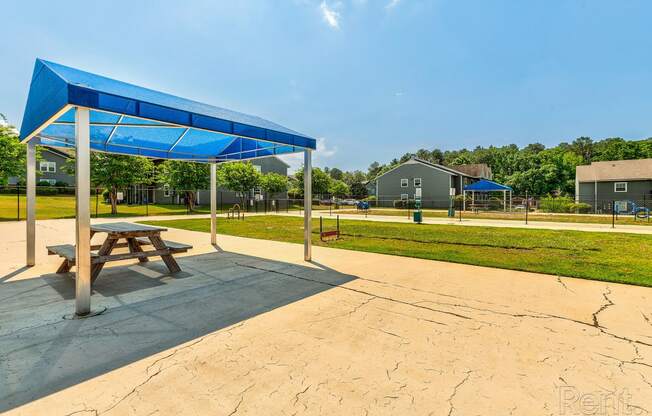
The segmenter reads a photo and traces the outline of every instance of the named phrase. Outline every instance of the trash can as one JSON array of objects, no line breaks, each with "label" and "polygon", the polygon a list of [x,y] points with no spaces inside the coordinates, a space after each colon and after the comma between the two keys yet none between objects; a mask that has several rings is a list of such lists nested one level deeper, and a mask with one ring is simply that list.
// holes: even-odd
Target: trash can
[{"label": "trash can", "polygon": [[455,217],[455,208],[452,208],[452,207],[448,209],[448,217],[452,217],[451,218]]},{"label": "trash can", "polygon": [[420,211],[414,211],[413,214],[413,219],[415,223],[422,223],[422,212]]}]

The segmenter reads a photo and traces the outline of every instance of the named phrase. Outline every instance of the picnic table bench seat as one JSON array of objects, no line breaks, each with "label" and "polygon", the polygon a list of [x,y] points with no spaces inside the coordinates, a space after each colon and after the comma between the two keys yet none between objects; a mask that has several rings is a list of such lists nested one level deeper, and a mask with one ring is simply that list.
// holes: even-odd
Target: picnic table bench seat
[{"label": "picnic table bench seat", "polygon": [[[182,243],[166,240],[162,240],[166,247],[170,249],[173,253],[186,252],[194,247],[188,244]],[[146,237],[140,237],[136,239],[140,245],[152,245],[151,241]]]},{"label": "picnic table bench seat", "polygon": [[[158,237],[153,237],[157,242],[153,243],[150,237],[128,237],[126,243],[119,243],[114,239],[108,252],[103,252],[102,245],[91,245],[92,250],[99,250],[99,252],[90,251],[91,263],[93,266],[92,281],[94,281],[105,262],[138,258],[139,262],[148,262],[148,257],[157,256],[161,256],[172,273],[180,270],[177,264],[171,258],[171,254],[186,252],[194,247],[191,245],[167,240],[163,240]],[[57,255],[63,258],[63,262],[56,273],[67,273],[76,263],[76,246],[69,244],[46,246],[49,255]],[[111,254],[112,248],[129,247],[129,253]],[[156,250],[144,251],[139,246],[150,246],[156,244]]]},{"label": "picnic table bench seat", "polygon": [[[46,247],[49,255],[58,255],[75,265],[76,259],[76,249],[74,245],[68,244],[64,244],[60,245],[48,246]],[[99,256],[95,253],[91,253],[91,258]]]}]

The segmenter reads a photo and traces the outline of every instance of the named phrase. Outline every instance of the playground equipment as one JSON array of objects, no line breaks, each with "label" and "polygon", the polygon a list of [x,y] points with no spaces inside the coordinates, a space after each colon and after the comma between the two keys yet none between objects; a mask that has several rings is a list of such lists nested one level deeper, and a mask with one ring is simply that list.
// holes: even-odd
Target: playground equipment
[{"label": "playground equipment", "polygon": [[369,202],[367,201],[358,201],[356,205],[358,211],[368,212],[369,210]]},{"label": "playground equipment", "polygon": [[227,215],[227,219],[235,219],[236,217],[236,212],[237,214],[237,219],[241,219],[244,220],[244,212],[242,212],[242,218],[241,216],[241,212],[239,204],[235,204],[233,207],[228,210]]},{"label": "playground equipment", "polygon": [[332,230],[326,231],[323,230],[323,219],[320,215],[320,240],[324,242],[338,240],[340,236],[339,215],[337,215],[336,220],[336,230]]},{"label": "playground equipment", "polygon": [[637,205],[634,201],[628,200],[623,200],[619,201],[614,201],[614,212],[618,215],[633,215],[637,218],[642,219],[650,219],[650,209],[646,207],[642,207]]}]

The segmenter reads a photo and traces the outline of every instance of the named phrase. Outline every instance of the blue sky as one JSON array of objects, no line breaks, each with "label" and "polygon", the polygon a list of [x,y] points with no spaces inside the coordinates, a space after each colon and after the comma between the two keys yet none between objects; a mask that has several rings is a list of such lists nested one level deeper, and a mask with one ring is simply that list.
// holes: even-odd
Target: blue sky
[{"label": "blue sky", "polygon": [[374,159],[383,162],[423,147],[448,149],[516,143],[522,146],[535,140],[551,146],[584,135],[596,138],[618,136],[634,140],[652,135],[652,1],[492,1],[360,0],[322,1],[301,0],[175,1],[8,1],[1,3],[3,23],[0,27],[0,110],[14,124],[19,125],[36,56],[144,86],[263,117],[319,139],[316,165],[365,169]]}]

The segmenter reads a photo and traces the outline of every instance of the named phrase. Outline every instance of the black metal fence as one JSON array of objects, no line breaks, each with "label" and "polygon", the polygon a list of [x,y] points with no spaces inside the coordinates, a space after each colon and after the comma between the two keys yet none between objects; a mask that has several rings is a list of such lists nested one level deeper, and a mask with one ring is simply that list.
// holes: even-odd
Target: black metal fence
[{"label": "black metal fence", "polygon": [[[210,189],[185,191],[158,187],[132,187],[119,190],[116,194],[116,214],[112,213],[111,197],[108,191],[102,188],[91,189],[91,216],[96,217],[106,217],[117,216],[122,217],[172,215],[210,214]],[[234,192],[217,191],[217,205],[218,213],[225,213],[236,207],[243,213],[278,213],[302,210],[304,202],[301,198],[288,198],[285,194],[271,196],[257,195],[241,197]],[[40,184],[36,187],[36,219],[75,218],[75,187],[67,186],[56,186]],[[26,187],[21,185],[0,185],[0,221],[9,221],[24,220],[26,216]],[[330,208],[321,204],[319,199],[313,199],[313,210]]]},{"label": "black metal fence", "polygon": [[[458,221],[485,220],[513,220],[528,223],[534,221],[548,221],[612,224],[649,224],[652,207],[651,198],[611,200],[603,199],[579,202],[570,197],[535,196],[523,195],[481,194],[467,195],[466,199],[458,196],[447,199],[423,199],[418,202],[425,218],[447,218]],[[172,190],[165,187],[136,187],[124,188],[118,192],[117,214],[112,214],[112,207],[108,191],[101,188],[91,190],[91,213],[94,217],[180,215],[208,214],[210,210],[210,190]],[[345,214],[384,215],[411,218],[418,204],[414,198],[377,198],[336,197],[331,195],[318,195],[313,198],[312,209],[326,212],[330,215]],[[284,194],[269,195],[249,193],[244,196],[228,191],[217,191],[217,208],[220,215],[236,208],[243,214],[254,213],[260,214],[302,212],[304,203],[301,197],[291,198]],[[75,188],[68,186],[52,186],[41,183],[36,189],[36,214],[38,219],[61,218],[73,218],[75,214]],[[0,187],[0,221],[24,220],[26,216],[25,186],[6,185]]]}]

